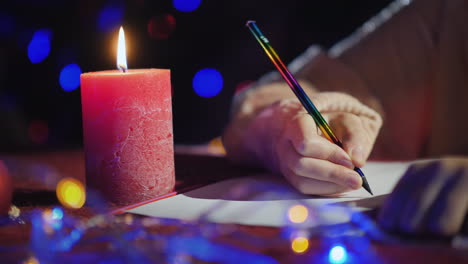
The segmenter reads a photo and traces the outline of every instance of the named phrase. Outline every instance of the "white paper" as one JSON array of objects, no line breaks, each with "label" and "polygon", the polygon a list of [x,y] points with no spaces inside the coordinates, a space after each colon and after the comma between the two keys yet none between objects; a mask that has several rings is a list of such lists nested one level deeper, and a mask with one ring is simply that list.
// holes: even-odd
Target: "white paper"
[{"label": "white paper", "polygon": [[[146,204],[126,212],[150,216],[186,220],[193,220],[202,219],[217,223],[231,223],[251,225],[276,226],[283,226],[288,225],[287,212],[290,207],[297,204],[302,204],[312,208],[328,204],[339,204],[352,203],[353,209],[362,210],[368,207],[375,207],[381,202],[386,194],[390,193],[395,185],[411,163],[407,162],[368,162],[366,166],[362,169],[374,193],[373,197],[362,188],[358,190],[332,197],[322,197],[303,195],[298,192],[285,181],[271,175],[250,175],[234,179],[225,180],[165,199]],[[320,222],[330,224],[348,221],[349,214],[334,210],[320,215]],[[311,219],[310,225],[321,224],[315,219]]]}]

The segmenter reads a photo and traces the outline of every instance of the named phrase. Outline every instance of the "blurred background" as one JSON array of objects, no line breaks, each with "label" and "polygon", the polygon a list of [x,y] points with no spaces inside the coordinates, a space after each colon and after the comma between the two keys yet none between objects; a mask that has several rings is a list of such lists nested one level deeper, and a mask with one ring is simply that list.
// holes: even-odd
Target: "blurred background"
[{"label": "blurred background", "polygon": [[24,150],[80,148],[82,144],[81,112],[79,75],[83,72],[116,69],[115,52],[118,29],[122,24],[126,32],[128,68],[168,68],[172,70],[174,139],[176,144],[196,144],[205,143],[220,135],[228,119],[231,99],[234,93],[266,72],[274,70],[273,66],[245,26],[246,20],[255,20],[284,61],[288,63],[311,44],[318,44],[326,48],[353,32],[357,27],[388,4],[390,0],[329,0],[325,1],[305,0],[240,0],[234,1],[201,0],[1,0],[0,10],[0,151],[20,151]]}]

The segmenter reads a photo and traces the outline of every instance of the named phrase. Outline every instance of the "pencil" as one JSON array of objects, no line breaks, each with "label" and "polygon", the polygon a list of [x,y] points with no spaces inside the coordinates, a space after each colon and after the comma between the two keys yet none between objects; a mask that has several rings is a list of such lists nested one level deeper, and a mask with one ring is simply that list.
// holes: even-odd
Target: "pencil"
[{"label": "pencil", "polygon": [[[342,142],[337,138],[321,114],[296,80],[282,61],[274,49],[273,49],[268,40],[262,33],[254,21],[247,21],[246,25],[262,47],[279,72],[288,84],[309,114],[312,116],[316,124],[328,140],[343,148]],[[373,196],[373,194],[365,176],[359,167],[354,167],[354,170],[361,176],[363,184],[363,188]]]}]

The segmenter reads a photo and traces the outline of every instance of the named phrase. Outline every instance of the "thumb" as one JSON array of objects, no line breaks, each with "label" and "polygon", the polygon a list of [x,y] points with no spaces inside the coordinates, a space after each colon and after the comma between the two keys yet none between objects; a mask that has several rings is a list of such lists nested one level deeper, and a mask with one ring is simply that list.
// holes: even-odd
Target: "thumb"
[{"label": "thumb", "polygon": [[360,167],[364,166],[366,161],[369,156],[373,146],[373,141],[369,137],[367,132],[362,123],[362,120],[358,117],[354,115],[350,114],[339,114],[339,117],[333,118],[331,119],[330,123],[334,130],[338,138],[341,139],[343,145],[343,149],[348,153],[351,159],[355,166]]},{"label": "thumb", "polygon": [[364,166],[366,161],[369,156],[379,130],[382,124],[382,120],[379,114],[373,110],[359,102],[356,98],[346,94],[337,92],[329,92],[327,93],[321,93],[315,98],[317,102],[317,108],[328,117],[329,123],[337,136],[342,142],[344,150],[349,154],[354,164],[359,167]]}]

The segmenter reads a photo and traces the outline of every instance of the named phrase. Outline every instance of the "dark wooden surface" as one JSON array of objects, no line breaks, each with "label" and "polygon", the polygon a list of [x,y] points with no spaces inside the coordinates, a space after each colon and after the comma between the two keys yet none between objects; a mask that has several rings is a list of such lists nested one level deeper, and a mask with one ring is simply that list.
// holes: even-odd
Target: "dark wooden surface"
[{"label": "dark wooden surface", "polygon": [[[278,228],[255,226],[231,225],[220,225],[220,228],[233,228],[242,233],[260,241],[271,241],[278,240],[280,243],[251,244],[238,241],[230,235],[217,238],[224,243],[242,248],[248,252],[267,255],[275,259],[280,263],[315,263],[323,261],[324,250],[322,241],[315,239],[310,240],[310,247],[304,254],[297,254],[292,251],[289,242],[285,239],[279,239],[282,234],[282,230]],[[468,252],[451,248],[449,244],[444,242],[428,242],[421,241],[421,243],[403,244],[388,244],[377,242],[372,242],[367,252],[359,252],[354,259],[350,259],[348,263],[366,263],[360,260],[359,255],[374,254],[380,263],[468,263]],[[240,168],[230,164],[223,156],[203,155],[180,147],[175,156],[177,188],[183,188],[196,184],[205,184],[225,178],[236,177],[252,173],[250,169]],[[46,210],[60,205],[55,195],[54,189],[32,175],[21,175],[16,168],[14,182],[15,189],[13,203],[26,215],[35,209]],[[82,150],[24,154],[4,154],[2,159],[28,164],[45,164],[61,176],[73,177],[84,181],[84,160]],[[0,263],[22,263],[30,257],[30,252],[26,249],[30,242],[30,234],[31,226],[27,221],[23,224],[0,224],[0,250]],[[88,247],[82,243],[64,255],[62,259],[73,259],[75,254],[88,253],[95,256],[94,260],[116,253],[114,248],[111,252],[104,241],[101,246]],[[88,220],[96,214],[85,206],[78,210],[65,209],[65,214],[72,216],[77,219]],[[168,224],[145,230],[147,232],[168,232],[184,227]],[[115,209],[116,205],[108,204],[109,211]],[[124,215],[113,216],[117,218],[127,217]],[[201,261],[194,260],[194,263],[206,263]],[[142,216],[132,216],[141,220]],[[104,232],[106,230],[96,230],[95,232]],[[376,263],[375,259],[367,262]]]}]

